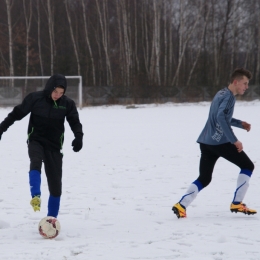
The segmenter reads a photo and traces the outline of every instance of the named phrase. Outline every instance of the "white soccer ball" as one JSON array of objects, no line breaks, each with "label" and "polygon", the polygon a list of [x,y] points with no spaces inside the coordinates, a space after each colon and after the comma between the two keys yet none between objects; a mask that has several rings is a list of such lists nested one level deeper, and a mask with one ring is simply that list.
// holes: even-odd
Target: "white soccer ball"
[{"label": "white soccer ball", "polygon": [[49,216],[48,216],[44,218],[39,222],[38,229],[41,236],[48,239],[52,239],[58,236],[60,232],[60,222],[56,218]]}]

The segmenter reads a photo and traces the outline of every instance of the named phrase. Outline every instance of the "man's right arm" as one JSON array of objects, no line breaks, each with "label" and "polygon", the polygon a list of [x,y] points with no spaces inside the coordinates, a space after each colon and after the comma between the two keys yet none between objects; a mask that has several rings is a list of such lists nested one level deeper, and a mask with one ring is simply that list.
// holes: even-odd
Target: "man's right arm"
[{"label": "man's right arm", "polygon": [[20,120],[25,117],[29,112],[30,114],[32,103],[32,98],[33,98],[31,94],[27,95],[21,104],[14,107],[14,108],[2,122],[1,121],[0,128],[0,138],[1,140],[1,135],[16,121]]}]

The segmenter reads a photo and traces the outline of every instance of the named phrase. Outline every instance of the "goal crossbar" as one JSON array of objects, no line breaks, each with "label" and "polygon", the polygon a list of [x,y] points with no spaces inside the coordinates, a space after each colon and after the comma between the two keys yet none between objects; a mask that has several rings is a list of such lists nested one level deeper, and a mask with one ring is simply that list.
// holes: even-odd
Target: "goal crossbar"
[{"label": "goal crossbar", "polygon": [[[78,105],[81,110],[83,105],[82,99],[83,101],[82,92],[82,76],[64,76],[68,79],[77,79],[79,80],[78,87]],[[51,77],[52,76],[0,76],[0,79],[10,79],[8,80],[17,79],[47,79]]]}]

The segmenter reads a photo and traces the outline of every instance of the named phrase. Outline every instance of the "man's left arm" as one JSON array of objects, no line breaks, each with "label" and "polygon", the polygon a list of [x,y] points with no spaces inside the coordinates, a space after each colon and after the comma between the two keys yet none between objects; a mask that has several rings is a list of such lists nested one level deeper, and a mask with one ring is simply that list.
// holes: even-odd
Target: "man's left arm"
[{"label": "man's left arm", "polygon": [[76,152],[80,151],[82,149],[83,143],[83,135],[82,124],[80,123],[79,116],[75,103],[73,101],[73,103],[66,117],[67,120],[73,133],[74,133],[75,138],[72,142],[73,150]]},{"label": "man's left arm", "polygon": [[245,131],[250,131],[251,127],[251,124],[247,123],[248,122],[243,121],[233,118],[232,117],[231,124],[232,126],[237,127],[243,129],[247,130]]}]

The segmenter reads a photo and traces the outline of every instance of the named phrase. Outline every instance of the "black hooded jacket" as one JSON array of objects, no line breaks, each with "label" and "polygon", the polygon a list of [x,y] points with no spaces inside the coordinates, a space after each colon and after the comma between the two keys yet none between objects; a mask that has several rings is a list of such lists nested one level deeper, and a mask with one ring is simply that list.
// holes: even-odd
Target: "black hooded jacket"
[{"label": "black hooded jacket", "polygon": [[80,122],[78,112],[74,101],[64,95],[59,99],[55,101],[52,101],[51,94],[56,87],[61,86],[64,88],[64,93],[66,92],[67,84],[66,77],[60,74],[55,74],[49,78],[43,91],[39,91],[31,93],[26,96],[21,104],[14,107],[13,111],[8,114],[8,115],[0,125],[0,132],[5,132],[15,121],[20,120],[30,113],[30,118],[28,128],[28,141],[34,140],[39,142],[43,145],[45,149],[55,151],[61,150],[63,146],[65,126],[64,128],[65,117],[68,122],[75,136],[76,137],[83,138],[82,126]]}]

